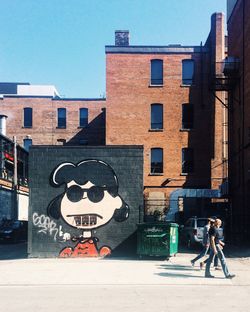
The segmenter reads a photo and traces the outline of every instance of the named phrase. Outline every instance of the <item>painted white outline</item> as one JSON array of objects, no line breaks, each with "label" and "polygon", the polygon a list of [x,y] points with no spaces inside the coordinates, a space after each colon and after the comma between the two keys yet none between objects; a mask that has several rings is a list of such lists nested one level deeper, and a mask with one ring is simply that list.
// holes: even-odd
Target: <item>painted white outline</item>
[{"label": "painted white outline", "polygon": [[59,184],[60,183],[56,182],[55,177],[58,171],[63,167],[67,165],[68,165],[72,166],[76,168],[76,166],[72,163],[64,163],[60,165],[59,166],[55,171],[54,171],[52,179],[54,184],[59,185]]}]

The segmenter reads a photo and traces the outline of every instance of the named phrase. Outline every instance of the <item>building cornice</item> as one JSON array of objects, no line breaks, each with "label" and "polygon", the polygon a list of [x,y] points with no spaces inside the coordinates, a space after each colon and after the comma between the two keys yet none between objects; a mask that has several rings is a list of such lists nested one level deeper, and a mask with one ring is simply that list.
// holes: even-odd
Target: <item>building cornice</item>
[{"label": "building cornice", "polygon": [[207,47],[201,46],[185,46],[175,45],[172,45],[168,46],[105,46],[105,53],[108,54],[116,53],[117,54],[185,54],[202,53],[207,52],[209,51]]},{"label": "building cornice", "polygon": [[98,101],[106,101],[106,98],[64,98],[48,96],[32,95],[0,95],[0,100],[2,100],[5,98],[30,98],[39,99],[41,98],[50,99],[54,101]]}]

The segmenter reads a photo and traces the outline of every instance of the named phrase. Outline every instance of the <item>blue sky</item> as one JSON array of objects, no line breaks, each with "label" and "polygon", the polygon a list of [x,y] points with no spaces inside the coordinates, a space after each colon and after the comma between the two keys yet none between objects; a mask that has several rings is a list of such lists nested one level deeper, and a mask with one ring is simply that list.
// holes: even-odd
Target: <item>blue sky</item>
[{"label": "blue sky", "polygon": [[103,96],[105,92],[105,45],[114,45],[114,30],[130,30],[130,45],[166,45],[170,44],[199,45],[201,41],[205,43],[210,27],[210,17],[213,12],[226,12],[226,0],[75,0],[0,0],[1,15],[0,22],[0,82],[29,82],[33,84],[54,84],[61,95],[67,97],[82,97],[86,98]]}]

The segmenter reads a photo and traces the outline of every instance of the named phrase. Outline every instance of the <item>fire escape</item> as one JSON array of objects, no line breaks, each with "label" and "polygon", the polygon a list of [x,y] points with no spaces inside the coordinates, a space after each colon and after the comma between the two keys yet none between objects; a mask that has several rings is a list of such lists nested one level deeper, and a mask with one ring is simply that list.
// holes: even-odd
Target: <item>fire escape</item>
[{"label": "fire escape", "polygon": [[[211,86],[214,92],[219,91],[231,91],[237,83],[239,78],[239,59],[235,57],[226,57],[224,61],[220,62],[216,62],[214,68],[214,72],[212,72],[212,81]],[[227,107],[227,106],[223,101],[222,103],[223,105]],[[222,101],[219,98],[220,102]]]},{"label": "fire escape", "polygon": [[[210,87],[213,94],[216,99],[226,108],[224,112],[225,114],[223,124],[223,139],[222,143],[223,155],[223,173],[224,171],[223,178],[224,176],[223,182],[220,187],[221,194],[224,198],[228,196],[228,112],[230,109],[228,102],[228,93],[234,89],[239,80],[239,71],[240,63],[238,58],[234,57],[227,57],[221,62],[216,62],[214,67],[212,71]],[[216,93],[219,92],[223,92],[224,90],[225,94],[222,99],[221,97],[222,93]]]}]

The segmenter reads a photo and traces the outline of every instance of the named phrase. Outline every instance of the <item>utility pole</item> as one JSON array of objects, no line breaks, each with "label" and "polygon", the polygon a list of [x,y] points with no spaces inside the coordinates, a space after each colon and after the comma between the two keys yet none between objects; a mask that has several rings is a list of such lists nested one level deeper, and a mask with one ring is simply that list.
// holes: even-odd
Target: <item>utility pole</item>
[{"label": "utility pole", "polygon": [[17,190],[18,186],[17,175],[17,145],[16,136],[14,136],[13,139],[14,147],[13,145],[14,161],[14,170],[13,187],[13,214],[15,219],[19,218],[18,217],[18,195]]}]

